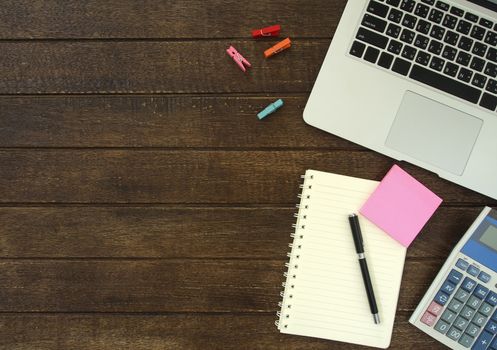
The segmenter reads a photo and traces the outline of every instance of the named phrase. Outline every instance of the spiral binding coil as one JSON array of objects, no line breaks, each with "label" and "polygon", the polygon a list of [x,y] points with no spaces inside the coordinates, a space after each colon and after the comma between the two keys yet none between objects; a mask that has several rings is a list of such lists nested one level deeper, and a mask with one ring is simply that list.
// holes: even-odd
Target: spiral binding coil
[{"label": "spiral binding coil", "polygon": [[[278,304],[281,310],[276,313],[278,320],[275,321],[275,325],[279,328],[287,328],[289,324],[281,321],[291,318],[288,309],[291,309],[292,305],[286,301],[293,298],[293,290],[295,286],[293,281],[297,278],[298,262],[300,255],[298,252],[303,246],[302,240],[304,239],[304,233],[300,232],[305,229],[305,225],[302,221],[307,219],[307,215],[300,215],[300,213],[294,213],[293,217],[297,218],[297,222],[291,226],[295,229],[290,235],[293,239],[293,243],[289,243],[290,252],[286,253],[290,260],[285,265],[287,271],[283,273],[286,281],[282,283],[283,289],[280,293],[282,299]],[[312,188],[312,185],[306,185],[306,180],[313,179],[313,175],[306,177],[305,175],[301,175],[301,179],[305,182],[299,186],[303,191],[297,196],[300,198],[300,203],[296,205],[296,208],[300,210],[309,208],[310,207],[306,204],[301,203],[310,198],[310,194],[306,193],[306,191]],[[293,273],[289,273],[291,269]]]}]

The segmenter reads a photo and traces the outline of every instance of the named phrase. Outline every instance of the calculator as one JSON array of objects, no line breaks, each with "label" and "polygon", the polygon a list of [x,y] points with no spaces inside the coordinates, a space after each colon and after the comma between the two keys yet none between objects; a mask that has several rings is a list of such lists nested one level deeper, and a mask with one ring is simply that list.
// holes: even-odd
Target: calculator
[{"label": "calculator", "polygon": [[464,349],[481,350],[486,349],[497,350],[497,214],[497,210],[486,207],[471,226],[453,250],[411,317],[408,321],[427,334],[453,349]]}]

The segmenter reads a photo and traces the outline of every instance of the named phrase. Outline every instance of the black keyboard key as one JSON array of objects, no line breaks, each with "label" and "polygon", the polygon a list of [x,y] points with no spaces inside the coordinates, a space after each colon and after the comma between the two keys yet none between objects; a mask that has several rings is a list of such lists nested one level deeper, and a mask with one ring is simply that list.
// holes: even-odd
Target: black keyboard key
[{"label": "black keyboard key", "polygon": [[442,56],[443,58],[451,61],[455,60],[457,52],[458,51],[454,48],[450,46],[445,46],[444,51],[443,49]]},{"label": "black keyboard key", "polygon": [[411,31],[407,29],[404,29],[401,34],[400,39],[400,40],[410,44],[413,42],[415,36],[415,32]]},{"label": "black keyboard key", "polygon": [[430,45],[429,43],[428,51],[434,54],[440,55],[439,54],[442,52],[443,44],[435,40],[431,40]]},{"label": "black keyboard key", "polygon": [[411,65],[411,63],[407,61],[400,58],[396,58],[391,70],[399,74],[406,76],[409,72]]},{"label": "black keyboard key", "polygon": [[479,17],[478,16],[468,12],[465,15],[465,19],[467,19],[467,20],[475,23],[478,22]]},{"label": "black keyboard key", "polygon": [[378,65],[384,68],[389,69],[393,61],[394,57],[394,56],[385,52],[382,52],[378,61]]},{"label": "black keyboard key", "polygon": [[448,4],[442,1],[437,1],[436,6],[438,8],[444,11],[448,11],[450,7]]},{"label": "black keyboard key", "polygon": [[489,31],[488,31],[484,41],[488,44],[492,46],[496,46],[497,44],[497,33]]},{"label": "black keyboard key", "polygon": [[367,14],[365,14],[363,19],[362,21],[362,25],[366,27],[377,31],[383,33],[386,27],[387,23],[386,21],[374,16]]},{"label": "black keyboard key", "polygon": [[483,88],[485,86],[487,79],[486,77],[480,74],[476,73],[475,73],[473,77],[472,84],[473,85],[479,88]]},{"label": "black keyboard key", "polygon": [[423,35],[419,34],[418,34],[414,42],[414,45],[419,48],[424,50],[425,49],[428,47],[429,42],[429,38]]},{"label": "black keyboard key", "polygon": [[442,59],[438,57],[432,57],[432,59],[430,63],[430,68],[431,68],[438,71],[442,71],[443,67],[445,63],[446,62]]},{"label": "black keyboard key", "polygon": [[411,29],[414,29],[415,26],[417,21],[417,18],[412,15],[408,14],[406,14],[403,19],[402,21],[402,25]]},{"label": "black keyboard key", "polygon": [[424,20],[419,20],[417,25],[416,28],[417,31],[423,34],[428,34],[430,30],[431,26],[431,23]]},{"label": "black keyboard key", "polygon": [[494,24],[492,21],[482,18],[481,18],[479,22],[479,24],[487,28],[492,29],[492,28]]},{"label": "black keyboard key", "polygon": [[460,80],[469,83],[471,79],[473,72],[465,68],[461,68],[457,77]]},{"label": "black keyboard key", "polygon": [[402,57],[403,57],[409,60],[413,60],[417,52],[417,50],[413,47],[406,45],[405,45],[403,50],[402,53]]},{"label": "black keyboard key", "polygon": [[456,31],[458,32],[466,35],[469,34],[469,33],[471,29],[471,23],[468,22],[463,20],[460,20],[457,26]]},{"label": "black keyboard key", "polygon": [[392,8],[389,13],[388,18],[389,20],[396,23],[400,23],[403,15],[402,11]]},{"label": "black keyboard key", "polygon": [[385,49],[388,42],[388,38],[384,36],[369,30],[361,27],[358,31],[356,38],[369,44],[377,47],[383,49]]},{"label": "black keyboard key", "polygon": [[449,62],[447,62],[445,67],[444,70],[444,74],[454,77],[456,76],[458,70],[458,66],[456,64]]},{"label": "black keyboard key", "polygon": [[402,43],[392,39],[388,45],[388,51],[397,55],[399,55],[402,49],[403,45]]},{"label": "black keyboard key", "polygon": [[388,12],[389,7],[387,5],[380,3],[376,1],[371,0],[368,6],[367,11],[380,17],[386,17]]},{"label": "black keyboard key", "polygon": [[462,17],[464,14],[464,10],[461,9],[454,6],[452,6],[450,10],[450,13],[459,17]]},{"label": "black keyboard key", "polygon": [[489,62],[488,61],[485,67],[484,73],[489,76],[494,78],[497,77],[497,65],[493,63]]},{"label": "black keyboard key", "polygon": [[485,56],[488,46],[479,42],[475,42],[474,47],[473,45],[472,53],[478,56],[483,57]]},{"label": "black keyboard key", "polygon": [[400,0],[388,0],[385,2],[389,5],[396,7],[400,4]]},{"label": "black keyboard key", "polygon": [[492,61],[493,62],[497,62],[497,50],[494,48],[490,48],[487,53],[486,58]]},{"label": "black keyboard key", "polygon": [[458,33],[448,30],[446,33],[444,40],[444,42],[450,45],[455,46],[460,36]]},{"label": "black keyboard key", "polygon": [[357,57],[361,58],[363,53],[364,53],[366,46],[365,44],[357,41],[354,41],[350,50],[350,54]]},{"label": "black keyboard key", "polygon": [[486,88],[486,90],[495,94],[497,94],[497,80],[489,79]]},{"label": "black keyboard key", "polygon": [[432,9],[429,16],[429,20],[438,24],[441,23],[443,16],[443,12],[436,9]]},{"label": "black keyboard key", "polygon": [[443,21],[442,25],[445,27],[452,29],[454,29],[456,26],[458,20],[457,17],[455,17],[449,14],[446,14]]},{"label": "black keyboard key", "polygon": [[465,52],[461,51],[459,51],[456,60],[457,63],[464,66],[468,66],[469,63],[471,59],[471,55]]},{"label": "black keyboard key", "polygon": [[429,7],[421,3],[419,3],[416,7],[414,14],[425,19],[429,12]]},{"label": "black keyboard key", "polygon": [[461,37],[461,38],[458,45],[459,48],[466,51],[470,51],[473,43],[473,40],[467,37]]},{"label": "black keyboard key", "polygon": [[471,62],[470,64],[470,68],[479,72],[480,72],[483,70],[485,63],[486,62],[482,59],[477,57],[473,57]]},{"label": "black keyboard key", "polygon": [[366,50],[364,57],[365,60],[372,63],[376,63],[376,61],[378,57],[380,52],[377,48],[371,47],[369,46]]},{"label": "black keyboard key", "polygon": [[421,51],[419,51],[417,56],[416,58],[416,62],[419,64],[426,66],[428,65],[431,57],[431,55],[425,52]]},{"label": "black keyboard key", "polygon": [[402,0],[400,8],[405,11],[410,13],[411,12],[414,10],[415,4],[416,4],[414,0]]},{"label": "black keyboard key", "polygon": [[497,107],[497,97],[489,94],[488,93],[484,93],[480,102],[480,106],[481,106],[494,112]]},{"label": "black keyboard key", "polygon": [[401,27],[392,23],[391,22],[388,26],[386,33],[389,36],[394,38],[398,38],[399,34],[400,36]]},{"label": "black keyboard key", "polygon": [[420,0],[424,3],[425,3],[429,5],[433,5],[435,2],[435,0]]},{"label": "black keyboard key", "polygon": [[438,73],[432,71],[421,66],[415,64],[412,69],[409,77],[417,81],[438,89],[452,95],[476,104],[478,101],[481,94],[480,90]]},{"label": "black keyboard key", "polygon": [[435,25],[434,24],[431,30],[430,35],[430,36],[438,40],[442,40],[443,37],[445,33],[445,29],[439,26]]},{"label": "black keyboard key", "polygon": [[478,40],[482,40],[486,32],[486,31],[484,28],[477,25],[474,25],[470,35],[471,37],[476,39]]}]

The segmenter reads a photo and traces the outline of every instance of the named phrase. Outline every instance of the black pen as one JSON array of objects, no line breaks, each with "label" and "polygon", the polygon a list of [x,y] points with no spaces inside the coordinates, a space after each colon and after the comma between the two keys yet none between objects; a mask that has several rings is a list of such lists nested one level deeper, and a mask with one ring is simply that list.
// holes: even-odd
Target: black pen
[{"label": "black pen", "polygon": [[374,320],[375,324],[379,324],[380,320],[379,315],[372,284],[366,260],[364,252],[363,240],[358,218],[357,214],[350,214],[349,217],[349,221],[356,250],[358,255],[358,259],[361,270],[364,283],[371,311],[373,315]]}]

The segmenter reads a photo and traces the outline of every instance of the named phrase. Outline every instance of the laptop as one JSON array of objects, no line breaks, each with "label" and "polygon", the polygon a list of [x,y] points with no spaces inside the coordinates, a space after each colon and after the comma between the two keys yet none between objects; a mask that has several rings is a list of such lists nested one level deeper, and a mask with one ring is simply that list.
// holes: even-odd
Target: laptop
[{"label": "laptop", "polygon": [[347,4],[305,109],[304,120],[309,124],[396,159],[409,162],[431,171],[443,178],[493,198],[497,198],[497,0],[350,0]]}]

